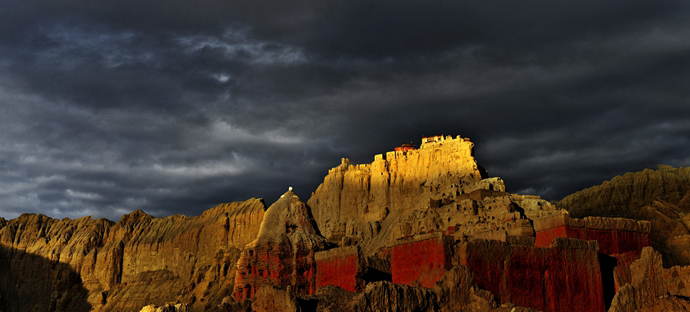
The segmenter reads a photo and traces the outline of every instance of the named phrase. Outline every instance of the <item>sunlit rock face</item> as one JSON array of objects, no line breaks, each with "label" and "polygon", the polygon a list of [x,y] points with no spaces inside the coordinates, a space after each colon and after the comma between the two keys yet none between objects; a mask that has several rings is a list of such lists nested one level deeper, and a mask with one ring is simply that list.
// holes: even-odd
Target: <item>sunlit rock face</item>
[{"label": "sunlit rock face", "polygon": [[[163,305],[168,302],[182,301],[204,307],[220,303],[224,297],[230,295],[234,279],[234,268],[242,247],[256,238],[266,208],[260,199],[251,199],[246,201],[219,205],[196,217],[177,215],[164,218],[155,218],[141,211],[135,211],[124,216],[116,223],[104,219],[96,220],[86,217],[73,220],[68,219],[58,220],[41,215],[25,214],[16,219],[0,221],[0,261],[9,273],[0,277],[0,308],[4,311],[137,311],[150,304]],[[16,283],[11,281],[37,281],[36,277],[44,282]]]},{"label": "sunlit rock face", "polygon": [[234,297],[238,301],[254,298],[262,285],[281,287],[292,286],[298,294],[313,294],[316,290],[316,279],[315,275],[316,263],[314,257],[315,252],[326,248],[326,239],[320,235],[309,209],[292,191],[288,191],[278,200],[267,209],[257,237],[254,241],[246,245],[236,266],[235,289]]},{"label": "sunlit rock face", "polygon": [[480,169],[472,155],[473,143],[463,137],[437,136],[424,138],[419,149],[413,149],[409,146],[376,156],[371,164],[351,165],[347,159],[343,159],[341,165],[329,170],[328,174],[308,202],[313,211],[316,222],[326,238],[342,245],[361,244],[364,254],[370,254],[382,247],[395,244],[397,238],[435,232],[443,232],[450,235],[500,239],[505,241],[508,235],[523,236],[534,236],[534,231],[527,219],[565,213],[537,196],[520,196],[506,193],[503,181],[499,178],[489,178]]}]

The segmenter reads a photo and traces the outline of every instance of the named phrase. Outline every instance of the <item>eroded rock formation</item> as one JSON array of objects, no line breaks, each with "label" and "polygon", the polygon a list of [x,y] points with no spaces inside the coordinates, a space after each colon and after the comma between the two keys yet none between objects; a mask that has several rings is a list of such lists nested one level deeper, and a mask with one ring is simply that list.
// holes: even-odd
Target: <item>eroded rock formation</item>
[{"label": "eroded rock formation", "polygon": [[393,244],[400,237],[437,232],[449,232],[455,235],[499,239],[506,240],[508,235],[529,236],[535,235],[528,219],[560,212],[555,206],[536,196],[520,196],[506,193],[503,181],[499,178],[489,178],[480,170],[472,155],[473,143],[466,138],[437,136],[423,139],[419,149],[406,148],[376,156],[371,164],[351,165],[347,159],[343,159],[341,165],[329,170],[328,174],[308,202],[313,211],[316,222],[326,238],[341,245],[360,244],[366,254],[370,254],[382,247]]},{"label": "eroded rock formation", "polygon": [[599,185],[588,188],[572,194],[562,199],[558,205],[567,209],[574,217],[597,216],[626,217],[630,218],[634,217],[639,209],[658,200],[676,204],[690,191],[690,167],[675,168],[668,166],[660,165],[657,170],[646,169],[640,172],[630,173],[615,177]]},{"label": "eroded rock formation", "polygon": [[[29,287],[25,282],[6,286],[2,294],[17,294],[19,301],[34,302],[40,311],[81,311],[70,303],[63,308],[60,299],[73,293],[84,297],[83,303],[94,311],[137,311],[149,304],[163,305],[167,302],[181,301],[204,307],[220,303],[223,297],[231,295],[235,263],[242,248],[256,237],[265,207],[259,199],[252,199],[247,201],[221,205],[206,211],[201,216],[190,218],[179,215],[162,218],[155,218],[138,210],[123,216],[117,224],[104,219],[94,220],[88,217],[72,220],[68,219],[58,220],[41,215],[25,214],[16,219],[2,222],[0,230],[0,245],[8,251],[4,257],[19,281],[45,281],[56,285],[34,285]],[[47,277],[38,277],[32,268],[36,262],[45,263]],[[7,304],[5,311],[27,311],[24,307]],[[71,287],[81,287],[86,291],[63,291]],[[52,298],[46,307],[45,300],[35,297]],[[37,256],[42,261],[33,261]]]},{"label": "eroded rock formation", "polygon": [[632,278],[631,282],[621,287],[613,300],[611,307],[610,312],[629,311],[686,311],[690,310],[690,303],[684,298],[677,295],[672,295],[668,293],[670,281],[664,278],[664,270],[662,266],[662,259],[661,255],[650,247],[647,247],[642,250],[642,254],[640,258],[632,263],[630,269],[632,274]]},{"label": "eroded rock formation", "polygon": [[[182,311],[371,311],[386,310],[409,311],[603,311],[611,304],[612,310],[687,308],[688,267],[661,268],[662,257],[647,245],[662,248],[664,261],[690,258],[685,244],[690,244],[685,218],[690,202],[683,170],[663,167],[660,174],[646,172],[647,181],[660,181],[669,194],[647,189],[638,199],[620,200],[621,194],[600,200],[606,205],[614,203],[611,213],[634,206],[634,220],[617,217],[573,218],[567,211],[536,196],[508,194],[501,178],[488,178],[472,157],[472,143],[466,139],[439,136],[424,138],[418,150],[409,143],[383,155],[377,155],[372,164],[350,165],[347,159],[331,170],[306,205],[290,190],[267,209],[259,199],[217,206],[197,217],[173,216],[157,219],[138,210],[126,215],[117,223],[87,218],[58,220],[39,215],[24,215],[14,220],[0,219],[0,273],[0,309],[6,312],[31,310],[52,311]],[[605,193],[599,189],[567,202],[572,211],[596,211],[588,200]],[[33,280],[47,281],[38,287],[26,286]],[[632,191],[644,184],[632,178]]]},{"label": "eroded rock formation", "polygon": [[254,298],[262,285],[281,287],[293,286],[299,294],[312,294],[316,292],[316,264],[313,253],[326,248],[326,239],[320,235],[308,207],[292,191],[288,191],[269,207],[264,216],[257,238],[245,246],[236,267],[237,271],[235,281],[235,297],[237,301]]},{"label": "eroded rock formation", "polygon": [[657,170],[646,169],[640,172],[628,173],[614,178],[601,184],[575,193],[564,198],[557,205],[565,208],[574,216],[580,217],[589,216],[607,216],[633,218],[640,220],[647,220],[651,222],[651,245],[661,253],[666,267],[690,264],[690,207],[690,168],[686,167],[675,168],[668,166],[660,165]]}]

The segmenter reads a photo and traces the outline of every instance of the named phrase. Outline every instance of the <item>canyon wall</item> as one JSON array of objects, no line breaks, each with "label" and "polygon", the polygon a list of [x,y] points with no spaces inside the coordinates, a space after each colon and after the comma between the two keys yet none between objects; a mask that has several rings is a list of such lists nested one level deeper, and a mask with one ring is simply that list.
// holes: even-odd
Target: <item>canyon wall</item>
[{"label": "canyon wall", "polygon": [[448,238],[439,233],[414,238],[414,240],[403,242],[389,248],[391,274],[393,283],[432,288],[452,266],[451,259],[452,255]]},{"label": "canyon wall", "polygon": [[571,218],[567,215],[559,215],[535,219],[533,223],[536,234],[536,246],[549,246],[554,237],[573,238],[585,240],[596,240],[599,245],[599,252],[610,255],[634,251],[639,252],[642,248],[650,245],[650,241],[649,234],[651,230],[651,223],[648,221],[639,221],[621,218],[589,217],[578,219]]},{"label": "canyon wall", "polygon": [[605,303],[596,242],[571,239],[556,238],[548,248],[538,248],[531,246],[511,244],[492,240],[471,240],[459,243],[455,257],[457,262],[468,267],[475,275],[475,282],[481,287],[488,290],[503,303],[509,302],[543,311],[605,311]]},{"label": "canyon wall", "polygon": [[[44,280],[58,285],[47,288],[39,285],[32,291],[25,291],[26,285],[8,285],[3,290],[3,294],[19,293],[28,302],[35,300],[39,311],[78,311],[75,307],[61,303],[60,295],[56,300],[55,290],[67,287],[82,287],[86,292],[73,292],[85,297],[84,302],[94,311],[136,311],[149,304],[162,305],[169,301],[183,300],[201,308],[219,303],[232,287],[235,263],[242,248],[257,235],[264,212],[264,204],[256,198],[248,201],[221,205],[205,211],[201,216],[190,218],[179,215],[162,218],[155,218],[140,211],[136,211],[124,216],[116,223],[103,219],[95,220],[88,217],[72,220],[68,219],[58,220],[41,215],[25,214],[16,219],[0,222],[0,246],[8,250],[2,258],[13,266],[12,270],[19,280],[36,280],[30,268],[35,261],[26,259],[44,259],[40,261],[50,268],[45,274],[53,277]],[[6,307],[6,311],[27,311],[23,307]],[[45,298],[51,298],[48,307],[44,309]]]}]

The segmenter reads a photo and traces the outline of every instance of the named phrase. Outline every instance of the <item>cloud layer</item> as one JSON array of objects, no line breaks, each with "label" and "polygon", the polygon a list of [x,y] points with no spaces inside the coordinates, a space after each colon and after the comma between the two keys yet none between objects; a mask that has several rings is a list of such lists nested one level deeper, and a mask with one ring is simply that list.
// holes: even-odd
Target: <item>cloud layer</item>
[{"label": "cloud layer", "polygon": [[179,213],[194,215],[219,203],[261,197],[271,203],[290,185],[306,200],[330,167],[337,165],[343,156],[361,164],[405,141],[419,142],[422,135],[460,134],[476,142],[476,160],[493,175],[504,177],[510,192],[538,194],[552,200],[628,171],[636,171],[659,164],[690,165],[690,26],[686,23],[690,8],[688,1],[650,2],[552,1],[325,1],[192,1],[9,1],[0,12],[0,217],[13,218],[24,212],[43,213],[57,218],[90,215],[115,219],[137,208],[159,216]]}]

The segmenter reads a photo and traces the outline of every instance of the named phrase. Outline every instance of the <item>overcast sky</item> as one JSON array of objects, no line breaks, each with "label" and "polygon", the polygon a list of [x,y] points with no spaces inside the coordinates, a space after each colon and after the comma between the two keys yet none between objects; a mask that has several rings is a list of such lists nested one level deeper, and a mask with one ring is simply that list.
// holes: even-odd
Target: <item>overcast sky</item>
[{"label": "overcast sky", "polygon": [[539,195],[552,201],[625,172],[661,165],[690,166],[690,4],[686,1],[539,1],[447,0],[425,1],[389,0],[371,1],[101,0],[97,1],[7,0],[0,3],[0,217],[13,218],[27,211],[59,218],[89,215],[117,220],[124,214],[139,208],[158,217],[180,213],[192,216],[220,203],[260,197],[270,204],[292,185],[304,201],[343,156],[356,163],[370,163],[375,156],[409,140],[419,146],[422,135],[461,135],[475,141],[475,159],[493,176],[503,177],[510,192]]}]

